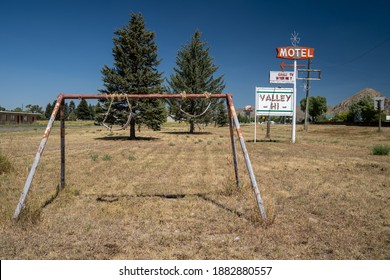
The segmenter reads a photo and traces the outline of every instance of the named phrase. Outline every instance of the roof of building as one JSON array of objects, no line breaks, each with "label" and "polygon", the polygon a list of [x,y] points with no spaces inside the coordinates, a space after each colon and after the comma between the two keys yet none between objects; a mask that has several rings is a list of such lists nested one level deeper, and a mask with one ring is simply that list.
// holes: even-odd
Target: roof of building
[{"label": "roof of building", "polygon": [[36,113],[22,112],[18,112],[4,111],[0,111],[0,114],[3,113],[17,115],[28,115],[37,116],[41,115],[40,113]]}]

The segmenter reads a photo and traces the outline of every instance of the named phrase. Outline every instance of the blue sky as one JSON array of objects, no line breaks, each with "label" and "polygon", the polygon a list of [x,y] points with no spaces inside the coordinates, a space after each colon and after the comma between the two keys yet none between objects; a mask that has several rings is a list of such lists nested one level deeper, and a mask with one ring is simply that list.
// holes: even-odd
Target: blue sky
[{"label": "blue sky", "polygon": [[[386,0],[356,1],[332,0],[323,1],[305,0],[280,1],[228,0],[223,1],[209,0],[188,1],[172,0],[160,1],[156,0],[34,1],[2,0],[0,6],[0,106],[11,109],[37,103],[45,108],[46,104],[53,101],[59,93],[96,93],[102,88],[101,71],[104,64],[113,65],[112,51],[114,31],[128,23],[131,12],[142,12],[148,29],[156,33],[159,57],[162,61],[159,68],[165,78],[170,78],[178,50],[189,41],[196,28],[202,32],[202,39],[207,42],[215,64],[219,66],[218,75],[223,75],[226,85],[225,92],[233,93],[236,107],[254,104],[255,86],[274,86],[268,83],[269,70],[278,71],[281,60],[276,57],[276,47],[291,45],[290,37],[293,30],[299,33],[300,45],[315,48],[315,56],[311,68],[322,70],[322,81],[312,81],[310,94],[325,96],[329,105],[334,105],[363,88],[372,87],[390,98],[390,2]],[[298,82],[297,101],[304,97],[303,83]]]}]

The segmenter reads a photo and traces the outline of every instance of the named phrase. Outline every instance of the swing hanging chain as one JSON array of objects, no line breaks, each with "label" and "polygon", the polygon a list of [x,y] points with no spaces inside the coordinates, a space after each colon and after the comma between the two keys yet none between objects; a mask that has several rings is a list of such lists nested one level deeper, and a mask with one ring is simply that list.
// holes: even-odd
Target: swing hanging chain
[{"label": "swing hanging chain", "polygon": [[124,130],[129,126],[130,122],[133,117],[132,107],[128,97],[127,94],[111,94],[110,97],[111,101],[110,102],[109,107],[102,122],[101,121],[101,125],[107,128],[108,130],[113,131],[112,126],[113,125],[109,126],[104,122],[106,122],[109,114],[111,110],[112,105],[116,97],[119,100],[117,101],[122,101],[122,100],[124,96],[126,100],[128,105],[129,111],[129,116],[126,123],[120,128],[115,130],[115,131]]},{"label": "swing hanging chain", "polygon": [[[184,111],[182,108],[182,104],[180,104],[179,108],[180,112],[181,112],[188,116],[193,118],[197,118],[203,116],[205,114],[206,114],[210,107],[212,102],[211,101],[211,97],[210,99],[211,93],[205,92],[204,94],[206,97],[206,99],[209,99],[209,102],[206,108],[201,114],[195,115],[189,113]],[[181,95],[183,100],[186,99],[186,92],[184,91],[179,94]]]}]

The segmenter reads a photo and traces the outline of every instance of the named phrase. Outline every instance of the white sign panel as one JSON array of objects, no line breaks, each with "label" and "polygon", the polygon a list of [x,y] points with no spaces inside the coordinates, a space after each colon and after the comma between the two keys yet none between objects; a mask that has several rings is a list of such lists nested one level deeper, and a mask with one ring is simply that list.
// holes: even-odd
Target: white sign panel
[{"label": "white sign panel", "polygon": [[380,101],[381,110],[384,110],[385,97],[375,97],[374,100],[374,106],[375,110],[378,110],[378,104],[379,102],[377,101]]},{"label": "white sign panel", "polygon": [[293,116],[293,88],[280,88],[260,87],[256,87],[256,115],[269,116]]},{"label": "white sign panel", "polygon": [[294,72],[292,71],[270,71],[269,78],[269,82],[275,84],[293,84],[294,82]]}]

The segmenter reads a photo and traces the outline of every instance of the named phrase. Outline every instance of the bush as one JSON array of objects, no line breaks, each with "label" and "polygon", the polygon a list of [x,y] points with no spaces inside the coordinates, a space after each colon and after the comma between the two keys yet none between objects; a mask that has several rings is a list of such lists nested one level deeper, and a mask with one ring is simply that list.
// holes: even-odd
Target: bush
[{"label": "bush", "polygon": [[0,150],[0,175],[4,174],[5,173],[9,173],[12,169],[12,165],[10,161],[8,160],[7,156],[3,155]]},{"label": "bush", "polygon": [[388,155],[390,150],[390,147],[385,145],[377,145],[372,148],[372,154],[375,155]]}]

